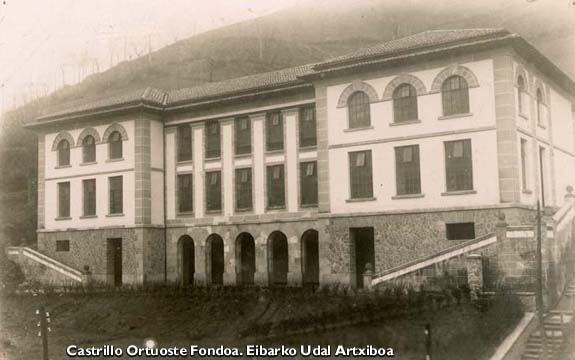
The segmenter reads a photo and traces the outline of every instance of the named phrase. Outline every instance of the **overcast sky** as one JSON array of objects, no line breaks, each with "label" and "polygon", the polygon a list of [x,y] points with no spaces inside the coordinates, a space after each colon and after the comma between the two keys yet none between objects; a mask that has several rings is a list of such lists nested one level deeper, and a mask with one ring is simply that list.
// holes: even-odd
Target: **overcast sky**
[{"label": "overcast sky", "polygon": [[264,15],[295,4],[303,0],[99,0],[0,0],[0,113],[21,104],[37,95],[44,95],[65,84],[72,84],[94,72],[105,70],[120,61],[134,58],[147,52],[149,48],[154,50],[191,35],[240,21]]}]

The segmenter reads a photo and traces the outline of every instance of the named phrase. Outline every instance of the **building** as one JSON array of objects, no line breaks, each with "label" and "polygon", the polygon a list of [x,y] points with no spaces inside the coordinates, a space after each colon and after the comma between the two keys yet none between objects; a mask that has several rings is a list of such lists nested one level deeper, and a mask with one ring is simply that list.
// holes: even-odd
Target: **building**
[{"label": "building", "polygon": [[223,284],[311,284],[340,282],[363,287],[363,272],[373,266],[375,277],[494,231],[501,212],[509,224],[532,222],[537,199],[550,209],[560,208],[566,187],[575,183],[575,120],[573,100],[575,83],[521,37],[500,29],[431,30],[319,63],[172,91],[149,88],[69,105],[36,119],[26,126],[39,134],[38,252],[81,272],[88,272],[93,280],[113,284],[164,282]]}]

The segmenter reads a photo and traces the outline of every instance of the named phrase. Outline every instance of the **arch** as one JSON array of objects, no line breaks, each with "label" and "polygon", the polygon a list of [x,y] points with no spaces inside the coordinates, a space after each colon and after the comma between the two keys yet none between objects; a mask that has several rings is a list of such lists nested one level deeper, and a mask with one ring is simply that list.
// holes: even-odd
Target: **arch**
[{"label": "arch", "polygon": [[304,232],[301,237],[302,257],[302,265],[303,285],[315,287],[319,286],[319,232],[313,229],[311,229]]},{"label": "arch", "polygon": [[289,269],[289,260],[288,243],[286,235],[280,231],[273,231],[268,238],[268,268],[270,285],[280,286],[287,284],[287,276]]},{"label": "arch", "polygon": [[236,265],[237,283],[243,285],[254,284],[254,276],[256,269],[256,262],[255,241],[252,235],[246,232],[243,232],[237,236],[235,250],[236,248]]},{"label": "arch", "polygon": [[417,96],[425,95],[427,92],[425,86],[421,80],[415,76],[408,74],[401,74],[396,76],[393,80],[389,82],[385,89],[383,94],[382,101],[392,100],[393,96],[393,93],[397,87],[403,84],[410,84],[415,88]]},{"label": "arch", "polygon": [[540,79],[536,79],[534,83],[534,93],[535,97],[537,96],[537,92],[538,90],[541,91],[542,98],[542,103],[543,105],[547,105],[548,103],[547,99],[548,101],[547,93],[543,84],[541,80]]},{"label": "arch", "polygon": [[522,77],[524,82],[524,86],[525,92],[529,93],[529,83],[526,71],[522,65],[517,65],[516,68],[514,81],[516,86],[520,86],[519,85],[518,81],[519,77]]},{"label": "arch", "polygon": [[128,140],[128,136],[126,131],[124,127],[118,123],[114,123],[109,126],[105,131],[102,137],[102,142],[109,142],[109,137],[113,132],[118,131],[121,135],[122,141],[124,141]]},{"label": "arch", "polygon": [[95,141],[96,144],[100,143],[100,137],[98,131],[93,128],[85,128],[80,134],[77,140],[76,145],[77,146],[82,146],[84,138],[89,135],[93,137]]},{"label": "arch", "polygon": [[374,88],[370,85],[364,82],[360,81],[355,81],[343,90],[340,96],[338,101],[337,108],[342,108],[347,107],[348,100],[351,95],[356,92],[360,91],[366,93],[369,99],[370,103],[377,102],[378,98],[377,94]]},{"label": "arch", "polygon": [[207,268],[206,271],[208,284],[215,285],[223,285],[223,275],[225,271],[224,252],[224,243],[222,237],[217,234],[211,234],[206,241],[206,264]]},{"label": "arch", "polygon": [[63,140],[67,140],[70,147],[74,146],[75,143],[73,138],[69,133],[65,131],[61,131],[55,138],[53,142],[52,149],[52,151],[57,151],[59,143]]},{"label": "arch", "polygon": [[479,83],[476,76],[466,67],[459,65],[453,65],[442,70],[435,78],[430,89],[429,93],[437,93],[441,92],[444,81],[453,76],[456,75],[463,77],[466,81],[468,85],[468,88],[478,87]]},{"label": "arch", "polygon": [[180,282],[182,286],[192,286],[194,282],[195,264],[195,252],[194,241],[190,236],[186,235],[182,235],[178,241],[178,251],[179,255],[178,259],[179,265],[179,276]]}]

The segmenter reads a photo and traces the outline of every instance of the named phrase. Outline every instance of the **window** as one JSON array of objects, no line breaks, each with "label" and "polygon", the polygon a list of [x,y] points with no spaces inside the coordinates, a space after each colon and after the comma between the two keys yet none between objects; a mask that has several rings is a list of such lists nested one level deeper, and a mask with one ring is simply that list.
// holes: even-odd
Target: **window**
[{"label": "window", "polygon": [[284,146],[283,131],[283,118],[281,112],[271,112],[267,113],[266,122],[266,150],[268,151],[283,150]]},{"label": "window", "polygon": [[527,140],[523,139],[522,138],[520,142],[521,162],[522,184],[522,189],[527,191],[528,187],[528,181],[527,160]]},{"label": "window", "polygon": [[193,212],[193,174],[181,174],[177,176],[177,182],[178,190],[177,194],[178,200],[178,210],[180,213]]},{"label": "window", "polygon": [[123,214],[123,180],[122,176],[118,176],[114,177],[109,177],[109,214]]},{"label": "window", "polygon": [[70,217],[70,182],[63,182],[58,184],[58,218],[66,218]]},{"label": "window", "polygon": [[538,125],[544,125],[543,112],[543,97],[542,93],[540,89],[537,89],[536,96],[536,100],[537,104],[536,105],[536,109],[537,121]]},{"label": "window", "polygon": [[445,142],[446,184],[447,191],[454,191],[473,190],[472,154],[471,149],[471,140],[467,139],[463,140]]},{"label": "window", "polygon": [[524,78],[520,75],[517,80],[517,89],[518,107],[520,115],[525,113],[524,105],[523,103],[524,101],[525,87]]},{"label": "window", "polygon": [[442,95],[443,113],[445,116],[469,113],[469,100],[468,83],[462,76],[454,75],[445,80],[442,85]]},{"label": "window", "polygon": [[109,158],[112,159],[122,159],[123,155],[122,142],[122,138],[121,134],[117,131],[115,131],[110,134],[109,139]]},{"label": "window", "polygon": [[251,154],[251,121],[249,117],[245,116],[246,117],[240,117],[235,119],[234,125],[235,143],[235,155],[247,154]]},{"label": "window", "polygon": [[421,192],[420,175],[419,145],[412,145],[410,146],[395,147],[396,167],[396,187],[397,195],[420,194]]},{"label": "window", "polygon": [[241,210],[248,210],[252,208],[252,172],[251,168],[246,168],[242,169],[235,169],[235,183],[236,205],[236,209]]},{"label": "window", "polygon": [[82,140],[83,163],[88,163],[95,162],[96,160],[96,146],[95,141],[93,136],[89,135]]},{"label": "window", "polygon": [[284,169],[284,165],[275,165],[267,167],[267,192],[268,208],[281,208],[285,207],[285,192]]},{"label": "window", "polygon": [[57,147],[58,153],[58,166],[66,166],[70,165],[70,145],[68,141],[64,139],[59,142]]},{"label": "window", "polygon": [[182,125],[177,128],[177,157],[178,161],[185,161],[192,160],[192,142],[191,127],[188,125]]},{"label": "window", "polygon": [[446,236],[448,240],[460,240],[475,239],[475,230],[473,222],[468,222],[466,223],[456,223],[446,224]]},{"label": "window", "polygon": [[372,170],[371,151],[349,152],[350,178],[350,195],[352,199],[370,198],[373,197]]},{"label": "window", "polygon": [[304,147],[317,146],[316,125],[315,106],[309,106],[307,107],[301,107],[299,114],[299,146]]},{"label": "window", "polygon": [[399,123],[418,119],[418,107],[416,90],[412,85],[408,84],[399,85],[394,91],[393,96],[394,122]]},{"label": "window", "polygon": [[206,172],[205,176],[206,187],[206,210],[214,212],[215,211],[221,211],[222,207],[222,202],[221,179],[221,171],[213,171],[211,172]]},{"label": "window", "polygon": [[349,128],[359,128],[366,127],[370,126],[371,122],[370,117],[370,103],[368,95],[361,91],[359,91],[354,93],[349,97],[348,102],[348,108]]},{"label": "window", "polygon": [[70,244],[69,240],[56,240],[56,252],[68,252],[70,248]]},{"label": "window", "polygon": [[206,133],[205,140],[206,138],[205,151],[206,152],[205,157],[208,159],[215,158],[219,158],[221,153],[220,144],[220,125],[217,120],[214,120],[206,122]]},{"label": "window", "polygon": [[317,205],[318,201],[318,187],[317,166],[317,162],[313,161],[314,162],[302,162],[300,165],[300,204],[303,206],[308,206]]},{"label": "window", "polygon": [[83,187],[83,216],[92,216],[96,215],[96,179],[88,179],[82,181]]}]

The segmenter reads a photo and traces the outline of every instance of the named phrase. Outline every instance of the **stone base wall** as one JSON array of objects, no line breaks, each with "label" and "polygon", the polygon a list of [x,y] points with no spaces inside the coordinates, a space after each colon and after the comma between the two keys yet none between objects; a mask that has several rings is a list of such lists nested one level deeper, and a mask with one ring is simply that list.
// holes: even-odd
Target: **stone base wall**
[{"label": "stone base wall", "polygon": [[[84,271],[86,265],[90,268],[91,280],[100,283],[109,283],[111,278],[107,258],[107,239],[116,238],[122,238],[122,284],[137,284],[164,281],[164,261],[165,251],[164,230],[151,228],[110,228],[110,229],[76,230],[38,233],[38,250],[42,253],[78,270]],[[69,251],[56,251],[56,244],[57,240],[69,240]]]},{"label": "stone base wall", "polygon": [[[288,240],[289,265],[288,285],[302,285],[302,236],[308,230],[316,230],[319,234],[319,267],[321,284],[341,283],[354,285],[355,277],[354,249],[350,236],[350,228],[370,227],[374,228],[375,267],[374,276],[405,263],[420,259],[460,243],[461,241],[446,240],[445,223],[474,222],[476,237],[495,232],[499,212],[505,213],[508,222],[514,224],[524,223],[532,220],[532,211],[524,208],[487,209],[442,211],[400,214],[386,214],[302,219],[296,222],[290,221],[226,225],[206,225],[187,227],[172,227],[167,230],[167,279],[172,282],[180,282],[182,278],[182,253],[180,240],[185,234],[192,238],[194,245],[194,282],[198,284],[209,283],[207,238],[212,234],[218,234],[224,241],[224,284],[236,284],[238,277],[238,250],[236,246],[236,240],[241,233],[247,232],[255,239],[256,265],[255,282],[261,285],[269,285],[269,253],[268,240],[272,232],[279,231],[285,234]],[[465,258],[460,258],[432,268],[424,269],[416,275],[418,284],[422,279],[434,278],[443,271],[448,271],[455,276],[465,278]]]},{"label": "stone base wall", "polygon": [[[337,282],[347,282],[355,277],[354,248],[350,236],[350,228],[373,227],[375,252],[374,277],[386,271],[406,263],[420,259],[461,243],[465,241],[447,240],[445,223],[475,222],[475,236],[479,237],[490,233],[494,234],[499,212],[504,213],[509,223],[520,224],[531,220],[533,216],[531,210],[520,208],[506,208],[504,209],[482,209],[445,211],[399,214],[331,218],[326,228],[330,240],[324,254],[330,261],[329,275],[324,276],[325,280]],[[413,275],[422,278],[436,277],[442,270],[441,266],[421,270],[420,274]],[[445,266],[452,269],[454,274],[465,267],[465,262],[455,259]]]}]

